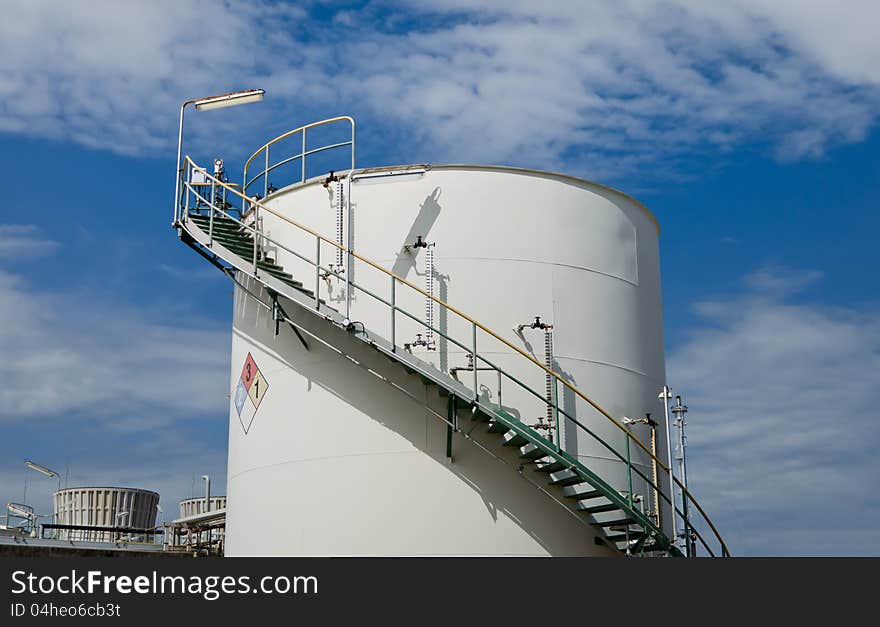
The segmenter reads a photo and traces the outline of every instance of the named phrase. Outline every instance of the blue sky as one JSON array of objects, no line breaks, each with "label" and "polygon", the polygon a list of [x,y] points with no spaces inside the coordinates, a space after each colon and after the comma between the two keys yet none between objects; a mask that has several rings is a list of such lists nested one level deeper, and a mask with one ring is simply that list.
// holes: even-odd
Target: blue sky
[{"label": "blue sky", "polygon": [[87,12],[72,3],[10,0],[0,30],[0,164],[6,174],[0,225],[0,428],[0,501],[20,500],[27,477],[29,501],[46,512],[54,483],[23,467],[24,457],[63,471],[69,463],[70,484],[120,483],[157,489],[167,512],[192,491],[192,477],[209,472],[220,490],[225,472],[230,283],[176,241],[170,222],[178,106],[187,98],[258,86],[268,90],[264,104],[188,116],[186,150],[203,163],[220,153],[233,173],[261,142],[302,123],[346,113],[359,120],[359,164],[477,162],[552,169],[610,184],[638,197],[660,218],[666,343],[670,386],[689,403],[690,483],[737,554],[880,554],[877,437],[880,328],[876,251],[880,194],[880,45],[875,34],[880,8],[873,2],[802,3],[791,0],[709,3],[685,0],[564,3],[436,1],[412,4],[392,1],[347,3],[99,2]]}]

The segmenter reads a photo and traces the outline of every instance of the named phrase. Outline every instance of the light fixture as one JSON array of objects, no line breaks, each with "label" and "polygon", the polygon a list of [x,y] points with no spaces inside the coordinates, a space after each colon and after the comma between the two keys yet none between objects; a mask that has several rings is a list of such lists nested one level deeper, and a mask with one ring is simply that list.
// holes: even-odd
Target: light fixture
[{"label": "light fixture", "polygon": [[226,107],[253,102],[262,101],[265,93],[263,89],[251,89],[253,90],[242,91],[214,96],[197,100],[193,103],[196,109],[200,111]]},{"label": "light fixture", "polygon": [[48,477],[56,477],[60,478],[60,474],[41,465],[35,463],[29,460],[25,460],[25,465],[29,468],[38,472]]},{"label": "light fixture", "polygon": [[27,505],[18,503],[11,502],[7,504],[7,511],[19,516],[29,519],[34,516],[34,512],[33,508]]},{"label": "light fixture", "polygon": [[184,114],[186,106],[192,103],[199,110],[208,110],[262,101],[265,93],[264,89],[252,89],[207,97],[188,100],[182,103],[180,110],[176,175],[175,184],[174,207],[172,226],[176,226],[181,218],[180,211],[180,180],[182,173],[181,167],[183,134]]}]

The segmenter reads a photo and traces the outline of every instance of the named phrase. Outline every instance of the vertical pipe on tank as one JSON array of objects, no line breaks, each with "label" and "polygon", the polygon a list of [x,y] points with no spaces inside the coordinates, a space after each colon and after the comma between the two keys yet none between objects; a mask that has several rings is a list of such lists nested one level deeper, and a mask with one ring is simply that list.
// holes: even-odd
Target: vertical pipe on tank
[{"label": "vertical pipe on tank", "polygon": [[[659,496],[659,482],[658,469],[656,459],[652,459],[652,478],[654,485],[654,510],[657,526],[661,526],[661,518]],[[657,451],[656,426],[656,422],[651,419],[648,413],[646,417],[651,428],[651,450],[654,457],[656,457]]]},{"label": "vertical pipe on tank", "polygon": [[[548,371],[545,375],[546,414],[549,440],[553,441],[554,409],[556,407],[555,398],[555,388],[553,376]],[[548,326],[545,330],[545,365],[548,370],[553,371],[553,343],[552,326]]]},{"label": "vertical pipe on tank", "polygon": [[434,291],[434,283],[433,279],[434,271],[434,261],[433,244],[428,244],[425,250],[426,259],[425,280],[425,290],[428,295],[425,302],[425,310],[426,332],[425,337],[426,347],[429,351],[432,347],[433,341],[433,323],[434,303],[433,299]]},{"label": "vertical pipe on tank", "polygon": [[336,240],[339,245],[336,252],[336,265],[339,270],[343,265],[343,249],[344,245],[343,236],[344,212],[343,193],[343,183],[340,178],[337,182],[336,191]]}]

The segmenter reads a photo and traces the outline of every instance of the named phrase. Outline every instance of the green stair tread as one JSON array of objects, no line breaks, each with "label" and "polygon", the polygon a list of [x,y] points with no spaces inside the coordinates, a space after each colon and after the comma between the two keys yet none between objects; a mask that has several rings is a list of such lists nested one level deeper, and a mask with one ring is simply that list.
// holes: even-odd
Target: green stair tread
[{"label": "green stair tread", "polygon": [[[569,471],[569,474],[551,473],[550,479],[549,483],[552,485],[565,486],[575,485],[579,483],[583,483],[584,481],[580,474],[573,471]],[[561,476],[554,477],[554,475],[559,475]]]},{"label": "green stair tread", "polygon": [[505,441],[503,442],[503,446],[515,446],[519,447],[523,446],[528,443],[528,439],[520,434],[515,432],[509,432],[503,436]]},{"label": "green stair tread", "polygon": [[[242,225],[230,220],[221,220],[215,219],[213,223],[213,228],[216,230],[222,230],[232,232],[242,232],[247,229]],[[193,218],[193,222],[204,228],[210,228],[211,224],[211,221],[205,218],[201,219],[197,218]]]},{"label": "green stair tread", "polygon": [[634,540],[640,538],[645,535],[643,532],[634,532],[630,532],[629,537],[625,534],[618,534],[606,536],[606,540],[609,542],[614,543],[624,542],[628,540]]},{"label": "green stair tread", "polygon": [[252,238],[233,235],[227,235],[220,233],[214,233],[212,239],[226,243],[231,246],[236,246],[244,248],[250,248],[252,251],[254,243]]},{"label": "green stair tread", "polygon": [[[488,422],[492,419],[491,415],[485,412],[478,408],[472,413],[472,419],[482,422]],[[504,430],[507,430],[506,426]]]},{"label": "green stair tread", "polygon": [[[525,459],[534,460],[539,459],[548,455],[540,448],[533,445],[527,445],[521,449],[520,453],[520,457]],[[532,446],[532,448],[528,447]]]},{"label": "green stair tread", "polygon": [[617,527],[626,525],[627,526],[635,524],[635,521],[629,517],[624,518],[607,521],[604,521],[597,523],[597,526],[606,527]]},{"label": "green stair tread", "polygon": [[[248,229],[231,220],[219,220],[215,219],[213,223],[213,231],[220,231],[232,233],[239,233],[243,234]],[[203,219],[192,218],[193,222],[201,228],[206,230],[211,228],[211,222],[207,218]]]},{"label": "green stair tread", "polygon": [[542,465],[537,468],[538,473],[539,472],[551,474],[565,469],[569,466],[565,463],[557,461],[553,461]]},{"label": "green stair tread", "polygon": [[563,494],[566,498],[578,500],[590,500],[602,496],[601,491],[593,489],[590,487],[586,487],[582,488],[571,488]]},{"label": "green stair tread", "polygon": [[[610,512],[620,510],[619,506],[613,503],[593,506],[578,505],[578,509],[584,513],[593,514]],[[607,526],[614,523],[608,523],[608,525],[601,521],[600,526]]]}]

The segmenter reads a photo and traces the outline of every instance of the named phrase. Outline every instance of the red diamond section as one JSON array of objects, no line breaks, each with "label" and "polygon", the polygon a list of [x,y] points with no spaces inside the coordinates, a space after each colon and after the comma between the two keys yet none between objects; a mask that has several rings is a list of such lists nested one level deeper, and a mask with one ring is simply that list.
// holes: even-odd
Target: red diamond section
[{"label": "red diamond section", "polygon": [[248,353],[242,372],[241,377],[240,377],[246,388],[249,391],[252,384],[259,371],[254,359],[250,353]]}]

